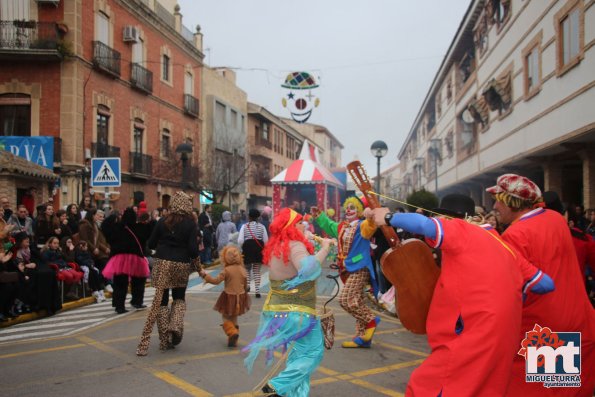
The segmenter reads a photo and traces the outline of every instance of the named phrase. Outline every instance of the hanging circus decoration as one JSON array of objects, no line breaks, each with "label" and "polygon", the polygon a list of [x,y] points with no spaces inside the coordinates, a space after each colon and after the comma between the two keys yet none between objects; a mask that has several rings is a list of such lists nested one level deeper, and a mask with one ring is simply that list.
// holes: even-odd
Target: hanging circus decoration
[{"label": "hanging circus decoration", "polygon": [[305,123],[310,117],[314,108],[319,106],[320,100],[311,91],[319,86],[313,76],[306,72],[293,72],[288,74],[282,87],[288,89],[288,93],[283,97],[282,101],[283,107],[287,107],[293,120],[299,123]]}]

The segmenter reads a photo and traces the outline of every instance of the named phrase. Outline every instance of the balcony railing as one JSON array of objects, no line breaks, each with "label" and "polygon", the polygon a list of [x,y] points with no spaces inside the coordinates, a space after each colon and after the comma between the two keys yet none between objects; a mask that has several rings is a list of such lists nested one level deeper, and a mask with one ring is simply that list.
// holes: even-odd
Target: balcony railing
[{"label": "balcony railing", "polygon": [[0,48],[23,49],[57,49],[59,37],[57,28],[55,22],[43,22],[20,20],[11,20],[7,21],[0,21]]},{"label": "balcony railing", "polygon": [[152,175],[152,156],[147,155],[137,152],[130,152],[130,173],[137,174],[148,175]]},{"label": "balcony railing", "polygon": [[262,138],[258,138],[255,143],[256,143],[256,145],[265,147],[270,150],[271,148],[272,150],[272,142],[269,141]]},{"label": "balcony railing", "polygon": [[268,175],[255,175],[255,179],[254,184],[256,185],[267,186],[271,186],[271,177]]},{"label": "balcony railing", "polygon": [[92,157],[120,157],[120,148],[101,143],[93,142],[91,147],[92,153]]},{"label": "balcony railing", "polygon": [[137,63],[131,63],[131,77],[130,81],[132,86],[146,93],[151,94],[153,86],[153,73],[149,70],[143,67]]},{"label": "balcony railing", "polygon": [[108,46],[102,42],[98,41],[93,41],[93,51],[94,49],[93,62],[94,66],[103,71],[115,77],[120,77],[120,70],[121,54],[117,51]]},{"label": "balcony railing", "polygon": [[0,54],[4,60],[8,56],[19,56],[19,59],[24,59],[24,56],[39,60],[43,58],[49,60],[53,59],[60,60],[62,56],[59,50],[59,44],[60,38],[56,23],[52,22],[43,22],[20,20],[10,20],[6,21],[0,21]]},{"label": "balcony railing", "polygon": [[187,94],[184,94],[184,109],[185,113],[194,117],[198,117],[199,115],[199,100],[191,95]]}]

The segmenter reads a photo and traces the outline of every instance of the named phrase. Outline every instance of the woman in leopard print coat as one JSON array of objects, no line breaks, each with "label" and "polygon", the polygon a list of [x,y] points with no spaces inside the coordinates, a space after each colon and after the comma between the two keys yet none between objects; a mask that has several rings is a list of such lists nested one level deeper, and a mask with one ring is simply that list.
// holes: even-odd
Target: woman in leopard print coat
[{"label": "woman in leopard print coat", "polygon": [[[193,261],[198,257],[199,253],[197,238],[197,226],[192,214],[192,197],[183,192],[179,191],[172,198],[169,214],[159,220],[148,241],[148,247],[156,250],[152,278],[152,283],[156,290],[151,309],[148,314],[136,355],[143,356],[148,354],[151,333],[155,322],[157,322],[161,350],[170,349],[181,342],[183,333],[183,322],[186,309],[185,294],[189,276],[194,270]],[[168,307],[169,299],[169,289],[171,289],[173,301],[171,307]]]}]

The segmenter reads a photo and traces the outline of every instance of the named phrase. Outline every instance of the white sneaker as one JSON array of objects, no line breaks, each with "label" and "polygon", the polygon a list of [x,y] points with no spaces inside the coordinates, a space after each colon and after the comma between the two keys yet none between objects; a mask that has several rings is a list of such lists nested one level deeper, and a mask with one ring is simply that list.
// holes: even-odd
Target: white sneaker
[{"label": "white sneaker", "polygon": [[99,292],[98,291],[94,291],[93,290],[92,295],[95,299],[97,303],[100,302]]},{"label": "white sneaker", "polygon": [[105,292],[106,291],[110,293],[113,293],[113,289],[111,285],[109,284],[107,284],[105,288]]},{"label": "white sneaker", "polygon": [[99,302],[105,302],[106,300],[106,298],[103,291],[98,291],[99,297]]}]

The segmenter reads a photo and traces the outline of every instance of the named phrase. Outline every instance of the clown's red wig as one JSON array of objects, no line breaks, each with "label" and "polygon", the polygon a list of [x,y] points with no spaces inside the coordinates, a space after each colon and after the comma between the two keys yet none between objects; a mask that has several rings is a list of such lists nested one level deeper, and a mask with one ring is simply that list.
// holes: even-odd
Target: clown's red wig
[{"label": "clown's red wig", "polygon": [[270,233],[270,237],[263,251],[263,264],[268,265],[272,257],[282,258],[283,262],[287,264],[289,260],[290,249],[289,245],[291,241],[298,241],[303,243],[310,254],[314,254],[314,247],[306,238],[301,231],[294,227],[299,222],[302,220],[302,216],[298,214],[294,211],[288,208],[283,208],[275,216],[269,227]]}]

